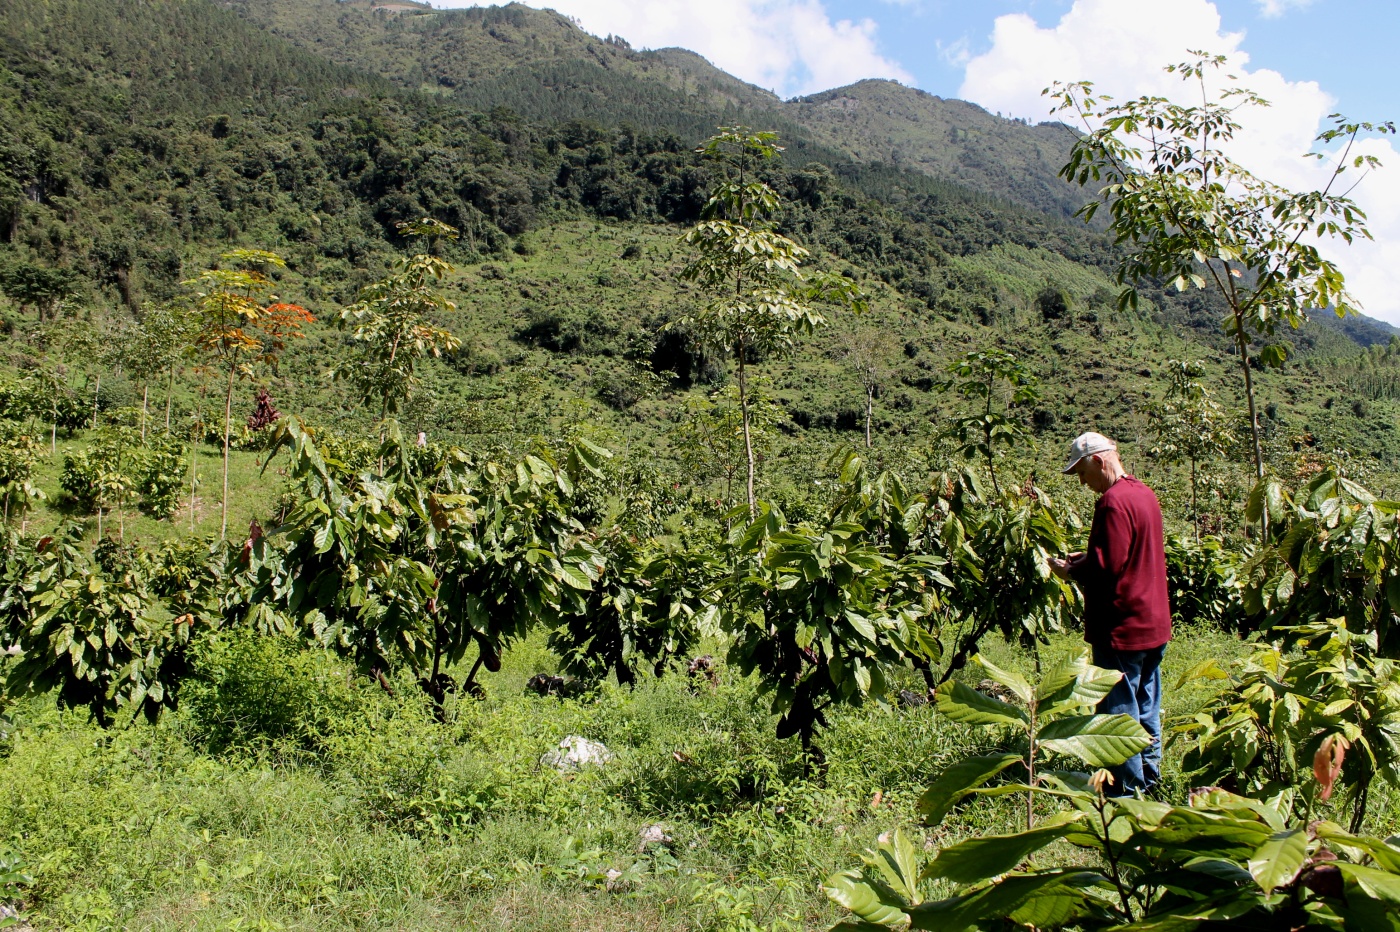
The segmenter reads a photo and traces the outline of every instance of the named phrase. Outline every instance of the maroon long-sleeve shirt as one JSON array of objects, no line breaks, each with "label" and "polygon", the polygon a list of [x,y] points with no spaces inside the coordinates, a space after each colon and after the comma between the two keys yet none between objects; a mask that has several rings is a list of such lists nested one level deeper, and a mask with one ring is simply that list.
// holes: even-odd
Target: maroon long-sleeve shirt
[{"label": "maroon long-sleeve shirt", "polygon": [[1166,644],[1171,639],[1171,619],[1165,563],[1163,521],[1160,507],[1154,492],[1134,477],[1123,476],[1101,495],[1094,514],[1085,555],[1069,565],[1070,576],[1079,584],[1085,600],[1085,641],[1127,651],[1149,650]]}]

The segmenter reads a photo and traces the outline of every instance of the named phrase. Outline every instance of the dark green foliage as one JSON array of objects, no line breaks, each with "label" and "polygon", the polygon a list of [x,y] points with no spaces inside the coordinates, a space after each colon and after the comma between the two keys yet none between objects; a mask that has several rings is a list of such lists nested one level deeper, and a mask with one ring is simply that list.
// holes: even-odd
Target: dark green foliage
[{"label": "dark green foliage", "polygon": [[1343,617],[1351,631],[1376,635],[1379,656],[1394,657],[1400,652],[1400,576],[1397,572],[1397,514],[1400,503],[1378,499],[1357,483],[1328,469],[1291,495],[1273,478],[1261,483],[1250,493],[1249,514],[1256,521],[1267,511],[1271,522],[1269,540],[1242,569],[1244,606],[1257,626],[1289,629]]},{"label": "dark green foliage", "polygon": [[188,666],[185,651],[198,620],[188,613],[173,619],[152,596],[140,568],[124,560],[109,561],[108,567],[95,567],[82,548],[81,530],[71,527],[32,544],[9,531],[3,545],[4,569],[0,579],[0,616],[7,642],[20,646],[21,656],[8,668],[6,690],[12,696],[55,691],[60,705],[88,709],[100,724],[109,724],[120,711],[154,721],[163,710],[177,705],[180,684]]},{"label": "dark green foliage", "polygon": [[1199,541],[1184,536],[1168,537],[1165,548],[1170,602],[1174,618],[1188,625],[1202,623],[1220,626],[1230,630],[1240,630],[1245,623],[1240,570],[1243,557],[1218,538],[1205,538]]}]

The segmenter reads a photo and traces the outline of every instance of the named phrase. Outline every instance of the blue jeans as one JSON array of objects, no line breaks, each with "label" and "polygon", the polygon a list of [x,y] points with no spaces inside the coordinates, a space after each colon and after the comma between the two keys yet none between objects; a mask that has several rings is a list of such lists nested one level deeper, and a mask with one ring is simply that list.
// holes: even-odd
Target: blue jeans
[{"label": "blue jeans", "polygon": [[1121,672],[1123,677],[1096,707],[1099,714],[1126,714],[1138,721],[1153,738],[1153,744],[1142,752],[1110,770],[1115,780],[1111,794],[1129,795],[1138,790],[1149,790],[1157,785],[1160,779],[1161,756],[1161,684],[1160,665],[1166,645],[1143,651],[1119,651],[1107,645],[1092,645],[1092,663],[1096,666]]}]

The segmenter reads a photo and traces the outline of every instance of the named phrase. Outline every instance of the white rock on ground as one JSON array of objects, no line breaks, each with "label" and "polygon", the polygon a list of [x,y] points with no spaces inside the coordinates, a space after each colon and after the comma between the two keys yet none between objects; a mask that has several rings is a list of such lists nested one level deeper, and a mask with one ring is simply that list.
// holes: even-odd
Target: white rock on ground
[{"label": "white rock on ground", "polygon": [[604,745],[576,735],[569,735],[559,742],[558,750],[548,752],[542,756],[541,762],[561,772],[576,770],[586,765],[602,766],[612,760],[615,755]]},{"label": "white rock on ground", "polygon": [[652,845],[661,845],[669,847],[673,844],[673,839],[666,832],[663,826],[659,824],[653,824],[646,827],[639,833],[637,849],[639,853],[643,853]]}]

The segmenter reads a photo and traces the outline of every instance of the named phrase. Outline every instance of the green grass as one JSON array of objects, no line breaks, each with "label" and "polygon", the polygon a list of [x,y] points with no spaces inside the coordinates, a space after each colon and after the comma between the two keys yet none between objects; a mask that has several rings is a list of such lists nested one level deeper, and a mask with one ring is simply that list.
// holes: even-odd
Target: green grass
[{"label": "green grass", "polygon": [[[821,738],[829,763],[821,778],[803,779],[794,742],[778,742],[752,683],[725,670],[720,687],[690,690],[682,677],[646,681],[634,690],[608,688],[586,701],[547,700],[522,691],[526,677],[553,664],[539,637],[518,646],[487,682],[490,699],[450,702],[446,723],[433,721],[410,683],[398,683],[397,699],[351,676],[320,652],[234,638],[208,649],[181,711],[154,727],[138,725],[102,733],[77,713],[61,713],[36,700],[11,709],[22,725],[0,759],[0,843],[21,853],[35,877],[29,912],[37,930],[255,929],[728,930],[747,898],[758,904],[762,928],[825,929],[838,917],[815,886],[832,871],[859,865],[858,855],[881,831],[902,824],[922,843],[945,846],[969,835],[1012,830],[1020,817],[1020,803],[1009,800],[968,806],[931,833],[917,827],[914,804],[924,784],[944,764],[987,744],[986,738],[943,721],[932,709],[867,708],[840,712]],[[1178,675],[1202,658],[1238,656],[1246,647],[1229,634],[1183,631],[1166,656],[1167,715],[1191,711],[1207,696],[1199,687],[1173,688]],[[603,741],[617,756],[607,767],[562,776],[537,761],[567,733]],[[658,821],[675,841],[670,852],[638,854],[637,833]],[[988,642],[994,660],[1029,671],[1031,659],[1017,650]],[[1395,831],[1400,810],[1390,798],[1376,816],[1375,830]],[[1176,795],[1185,789],[1169,751],[1166,783]],[[611,889],[603,878],[609,868],[625,874]],[[1073,646],[1067,637],[1055,643],[1046,658]]]},{"label": "green grass", "polygon": [[[222,451],[217,445],[199,444],[196,450],[196,478],[193,515],[191,522],[188,455],[186,461],[179,510],[168,519],[158,519],[141,511],[135,499],[120,514],[106,514],[103,518],[103,535],[153,543],[183,537],[219,536],[221,524]],[[241,539],[246,535],[250,520],[255,518],[266,523],[275,498],[288,487],[276,462],[264,471],[262,467],[268,456],[263,451],[230,450],[230,495],[228,515],[228,537]],[[47,496],[25,517],[25,529],[37,533],[50,532],[65,521],[80,521],[95,540],[98,516],[78,510],[59,485],[65,456],[91,446],[91,431],[77,431],[70,437],[59,436],[55,453],[46,443],[34,470],[33,481]]]}]

